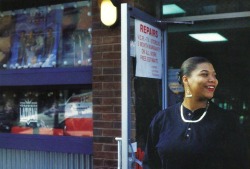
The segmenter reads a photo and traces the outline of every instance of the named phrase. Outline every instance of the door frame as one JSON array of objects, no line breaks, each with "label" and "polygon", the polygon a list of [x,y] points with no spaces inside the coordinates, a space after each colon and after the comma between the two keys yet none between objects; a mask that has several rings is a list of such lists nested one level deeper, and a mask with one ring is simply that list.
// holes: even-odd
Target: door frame
[{"label": "door frame", "polygon": [[[167,37],[166,29],[162,31],[161,24],[157,19],[146,13],[136,8],[132,7],[125,3],[121,4],[121,93],[121,100],[122,106],[121,104],[122,122],[122,133],[121,154],[120,156],[118,151],[118,158],[122,156],[122,160],[118,160],[118,168],[127,169],[131,168],[133,162],[134,164],[134,159],[129,158],[129,154],[134,153],[129,151],[131,144],[130,138],[131,136],[131,67],[130,44],[130,24],[131,18],[140,20],[160,29],[161,31],[161,45],[166,47]],[[162,47],[161,56],[166,56],[162,58],[162,104],[162,108],[165,108],[167,104],[167,89],[166,91],[167,83],[167,49]]]}]

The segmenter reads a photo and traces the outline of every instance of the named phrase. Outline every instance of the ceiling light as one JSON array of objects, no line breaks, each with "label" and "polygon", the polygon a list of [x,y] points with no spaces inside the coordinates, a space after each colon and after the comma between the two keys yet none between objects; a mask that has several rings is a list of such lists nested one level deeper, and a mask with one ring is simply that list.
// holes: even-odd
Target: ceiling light
[{"label": "ceiling light", "polygon": [[217,33],[198,33],[194,34],[189,34],[189,36],[190,36],[195,39],[196,39],[201,42],[214,42],[229,41],[226,38],[221,35]]},{"label": "ceiling light", "polygon": [[184,10],[175,4],[170,4],[166,5],[163,5],[162,7],[163,11],[162,9],[163,12],[163,15],[168,15],[179,14],[186,13]]}]

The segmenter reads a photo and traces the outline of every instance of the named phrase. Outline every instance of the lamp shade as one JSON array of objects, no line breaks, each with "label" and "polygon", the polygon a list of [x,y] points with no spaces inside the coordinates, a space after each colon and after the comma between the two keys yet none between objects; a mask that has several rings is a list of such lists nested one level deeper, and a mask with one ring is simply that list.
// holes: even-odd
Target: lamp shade
[{"label": "lamp shade", "polygon": [[111,26],[116,22],[117,18],[117,9],[112,3],[110,0],[103,0],[101,4],[101,20],[103,24],[107,26]]}]

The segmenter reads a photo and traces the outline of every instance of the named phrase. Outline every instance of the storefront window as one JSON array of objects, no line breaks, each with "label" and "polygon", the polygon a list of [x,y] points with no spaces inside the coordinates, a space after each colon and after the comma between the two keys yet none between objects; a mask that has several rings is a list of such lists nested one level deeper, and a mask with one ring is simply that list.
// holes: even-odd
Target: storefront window
[{"label": "storefront window", "polygon": [[45,90],[25,90],[5,91],[1,92],[0,97],[0,131],[3,133],[28,134],[53,135],[62,136],[86,136],[93,137],[92,109],[92,92],[89,90],[85,90],[77,88],[79,89]]},{"label": "storefront window", "polygon": [[2,12],[0,20],[1,25],[0,30],[0,68],[3,69],[39,68],[50,67],[68,67],[91,66],[92,48],[91,26],[92,22],[91,13],[89,2],[76,2],[74,3],[70,3],[33,8]]}]

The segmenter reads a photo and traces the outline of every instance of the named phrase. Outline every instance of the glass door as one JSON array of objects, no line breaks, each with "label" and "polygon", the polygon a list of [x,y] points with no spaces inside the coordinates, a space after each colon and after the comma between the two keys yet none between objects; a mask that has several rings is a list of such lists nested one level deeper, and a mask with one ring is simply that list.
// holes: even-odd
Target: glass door
[{"label": "glass door", "polygon": [[[250,60],[249,56],[250,50],[249,40],[250,34],[250,27],[249,12],[237,12],[239,13],[218,14],[196,17],[185,17],[175,18],[174,21],[179,21],[187,19],[195,23],[191,25],[182,25],[172,24],[168,25],[168,64],[169,70],[179,69],[183,61],[188,58],[194,56],[202,56],[207,58],[214,64],[219,82],[215,96],[212,100],[214,102],[221,108],[235,112],[247,138],[247,142],[250,143],[250,87],[250,80],[249,76],[250,70]],[[221,41],[203,41],[200,39],[195,39],[194,36],[203,33],[215,33],[225,38]],[[172,91],[172,95],[169,95],[174,102],[167,103],[170,105],[181,100],[180,93]],[[231,15],[231,19],[227,17]]]}]

